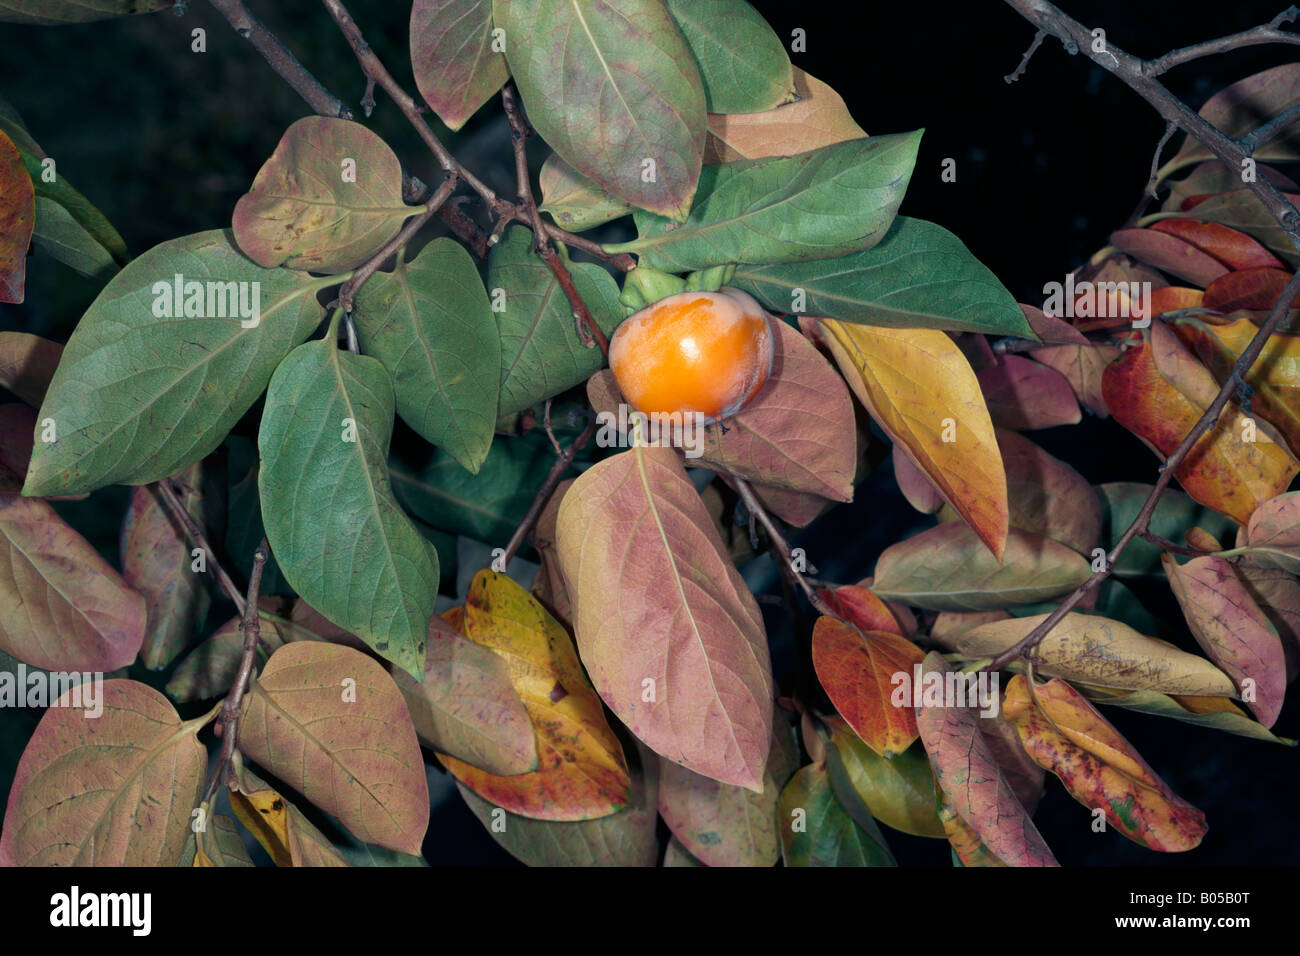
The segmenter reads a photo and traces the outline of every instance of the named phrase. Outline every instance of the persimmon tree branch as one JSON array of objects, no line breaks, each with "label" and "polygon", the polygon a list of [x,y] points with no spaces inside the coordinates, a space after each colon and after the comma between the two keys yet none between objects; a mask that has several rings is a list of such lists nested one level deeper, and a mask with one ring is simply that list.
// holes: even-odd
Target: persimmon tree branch
[{"label": "persimmon tree branch", "polygon": [[794,567],[791,548],[770,515],[746,480],[733,474],[730,476],[749,514],[757,519],[767,531],[773,549],[785,570],[804,592],[813,607],[819,614],[839,619],[839,615],[828,606],[801,572]]},{"label": "persimmon tree branch", "polygon": [[583,301],[563,260],[553,246],[532,194],[526,151],[526,140],[530,132],[524,119],[512,84],[508,83],[502,89],[503,107],[509,123],[515,160],[518,204],[534,231],[534,251],[548,266],[566,295],[573,310],[580,337],[585,345],[598,344],[603,356],[608,359],[608,340]]},{"label": "persimmon tree branch", "polygon": [[499,567],[505,569],[537,521],[565,472],[572,463],[576,455],[590,440],[596,431],[597,421],[594,416],[585,429],[571,445],[558,455],[546,478],[540,487],[523,519],[514,532],[505,549]]},{"label": "persimmon tree branch", "polygon": [[1144,68],[1147,75],[1158,76],[1177,66],[1205,56],[1214,55],[1249,46],[1275,43],[1288,44],[1300,44],[1300,35],[1280,29],[1283,25],[1294,22],[1300,14],[1300,8],[1292,5],[1274,18],[1270,23],[1231,35],[1178,49],[1146,62]]},{"label": "persimmon tree branch", "polygon": [[[1156,77],[1166,69],[1199,57],[1262,42],[1297,42],[1295,35],[1279,31],[1280,24],[1293,21],[1300,11],[1292,6],[1264,27],[1172,52],[1156,61],[1140,60],[1105,40],[1101,50],[1092,49],[1092,31],[1046,0],[1005,0],[1041,32],[1057,37],[1071,55],[1082,52],[1101,67],[1119,78],[1158,111],[1167,123],[1180,128],[1233,170],[1245,168],[1250,150],[1209,123],[1170,93]],[[1019,658],[1029,658],[1032,651],[1066,614],[1113,573],[1116,561],[1134,538],[1147,531],[1156,506],[1180,465],[1195,445],[1218,421],[1231,396],[1245,383],[1245,377],[1270,337],[1281,326],[1300,288],[1300,272],[1291,278],[1263,324],[1239,358],[1211,404],[1161,467],[1160,475],[1137,516],[1107,556],[1104,568],[1095,572],[1023,639],[996,656],[984,669],[996,670]],[[1259,177],[1242,185],[1251,190],[1300,251],[1300,213],[1268,179]]]},{"label": "persimmon tree branch", "polygon": [[175,489],[172,478],[166,478],[156,482],[153,486],[174,517],[178,521],[193,544],[204,552],[204,564],[216,579],[222,589],[234,604],[241,615],[245,613],[245,599],[221,564],[207,539],[203,528],[184,505]]},{"label": "persimmon tree branch", "polygon": [[258,608],[260,585],[269,550],[267,541],[264,537],[253,554],[253,564],[241,624],[244,638],[238,670],[214,726],[214,732],[223,739],[219,757],[208,782],[201,802],[208,803],[222,782],[234,785],[232,761],[237,744],[238,724],[244,692],[251,678],[260,637],[260,623]]},{"label": "persimmon tree branch", "polygon": [[210,4],[221,13],[235,31],[257,50],[276,73],[290,85],[314,111],[323,116],[351,119],[352,113],[339,98],[332,94],[301,64],[290,50],[250,12],[241,0],[209,0]]},{"label": "persimmon tree branch", "polygon": [[354,271],[351,277],[339,287],[337,303],[347,315],[352,314],[355,296],[361,287],[380,267],[385,261],[407,245],[411,239],[439,210],[459,185],[459,173],[453,170],[447,174],[439,188],[425,204],[425,209],[420,213],[408,219],[396,236]]},{"label": "persimmon tree branch", "polygon": [[1019,658],[1026,657],[1079,602],[1112,574],[1119,558],[1134,538],[1147,532],[1156,507],[1180,465],[1199,440],[1218,422],[1223,409],[1241,384],[1270,337],[1285,321],[1291,303],[1300,292],[1300,271],[1290,280],[1264,323],[1235,363],[1232,372],[1224,382],[1214,400],[1162,465],[1159,477],[1134,520],[1107,555],[1103,569],[1095,572],[1024,638],[995,657],[982,670],[997,670]]}]

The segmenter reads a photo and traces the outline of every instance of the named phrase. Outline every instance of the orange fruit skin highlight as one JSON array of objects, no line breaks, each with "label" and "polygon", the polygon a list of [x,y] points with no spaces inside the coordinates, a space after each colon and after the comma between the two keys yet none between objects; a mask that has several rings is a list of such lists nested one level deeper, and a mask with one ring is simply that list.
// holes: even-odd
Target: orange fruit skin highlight
[{"label": "orange fruit skin highlight", "polygon": [[621,324],[610,340],[609,363],[621,392],[631,405],[643,413],[698,412],[715,421],[736,414],[762,387],[770,376],[773,353],[773,335],[770,317],[752,297],[733,288],[713,292],[684,292],[669,296],[633,314]]}]

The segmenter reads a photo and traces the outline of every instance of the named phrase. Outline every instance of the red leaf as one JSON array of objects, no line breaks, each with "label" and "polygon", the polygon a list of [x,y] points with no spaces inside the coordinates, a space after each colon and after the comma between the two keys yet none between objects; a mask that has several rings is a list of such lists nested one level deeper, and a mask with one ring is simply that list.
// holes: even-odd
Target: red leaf
[{"label": "red leaf", "polygon": [[1112,244],[1137,259],[1170,274],[1199,286],[1206,286],[1229,271],[1222,263],[1184,239],[1164,232],[1138,228],[1118,230],[1110,236]]},{"label": "red leaf", "polygon": [[18,149],[4,132],[0,130],[0,302],[21,303],[24,299],[25,261],[35,222],[35,197],[33,185]]},{"label": "red leaf", "polygon": [[[1229,273],[1214,281],[1206,288],[1202,304],[1205,309],[1229,314],[1240,309],[1269,311],[1277,301],[1291,277],[1290,273],[1278,268],[1265,267],[1242,270]],[[1300,295],[1290,307],[1300,306]]]},{"label": "red leaf", "polygon": [[1078,423],[1081,419],[1081,413],[1069,381],[1059,371],[1022,356],[1012,354],[1003,356],[1001,364],[978,372],[977,377],[991,418],[995,426],[1014,429],[1035,429]]},{"label": "red leaf", "polygon": [[1256,240],[1242,232],[1214,222],[1202,222],[1186,219],[1166,219],[1153,224],[1148,228],[1176,236],[1190,243],[1219,261],[1232,270],[1241,270],[1265,267],[1281,268],[1283,264]]}]

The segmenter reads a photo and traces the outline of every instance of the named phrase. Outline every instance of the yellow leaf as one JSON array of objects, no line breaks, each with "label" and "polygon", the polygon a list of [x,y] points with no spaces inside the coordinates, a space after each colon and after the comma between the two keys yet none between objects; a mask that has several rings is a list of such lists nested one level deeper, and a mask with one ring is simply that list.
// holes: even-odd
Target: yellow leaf
[{"label": "yellow leaf", "polygon": [[917,466],[999,560],[1008,534],[1009,518],[1006,475],[995,432],[975,375],[963,353],[946,333],[936,330],[874,327],[823,319],[827,344],[849,384],[873,418]]},{"label": "yellow leaf", "polygon": [[[340,867],[349,865],[324,835],[292,804],[245,768],[240,767],[238,774],[240,788],[229,793],[232,808],[240,821],[255,837],[271,857],[276,866],[319,867],[323,866]],[[201,866],[196,853],[195,866]]]}]

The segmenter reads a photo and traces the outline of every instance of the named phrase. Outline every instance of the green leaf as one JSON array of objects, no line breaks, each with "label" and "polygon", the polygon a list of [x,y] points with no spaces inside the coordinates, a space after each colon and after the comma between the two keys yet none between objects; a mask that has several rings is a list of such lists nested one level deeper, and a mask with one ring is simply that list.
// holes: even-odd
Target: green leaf
[{"label": "green leaf", "polygon": [[313,116],[299,119],[286,130],[273,153],[257,173],[249,192],[240,198],[234,210],[233,229],[240,248],[258,264],[338,274],[361,264],[399,232],[403,220],[421,209],[403,203],[401,164],[389,145],[365,126],[348,120]]},{"label": "green leaf", "polygon": [[610,194],[575,170],[557,155],[553,153],[543,164],[539,176],[543,200],[539,208],[550,215],[558,225],[570,231],[583,231],[621,217],[631,212],[633,208],[630,204]]},{"label": "green leaf", "polygon": [[871,249],[838,258],[767,266],[740,265],[731,284],[754,295],[769,308],[779,312],[804,312],[867,325],[901,328],[930,328],[1036,338],[1015,300],[996,277],[950,231],[927,221],[899,216],[884,239]]},{"label": "green leaf", "polygon": [[[599,349],[582,345],[569,300],[548,266],[532,250],[532,232],[522,227],[511,227],[490,254],[488,286],[495,298],[498,289],[504,292],[504,309],[497,315],[502,342],[499,414],[516,412],[581,383],[604,364]],[[618,302],[619,289],[608,272],[592,263],[570,263],[569,268],[578,291],[599,327],[609,335],[624,317]]]},{"label": "green leaf", "polygon": [[414,0],[410,21],[410,59],[419,93],[451,130],[458,130],[508,79],[509,71],[504,55],[492,50],[492,0]]},{"label": "green leaf", "polygon": [[870,816],[899,831],[923,837],[943,838],[947,835],[937,814],[935,780],[923,745],[917,744],[891,759],[879,756],[851,730],[836,728],[826,749],[826,763],[835,792],[848,812],[861,823]]},{"label": "green leaf", "polygon": [[[261,268],[240,254],[229,231],[214,230],[165,242],[132,261],[101,292],[81,320],[68,343],[40,410],[40,419],[53,419],[57,441],[36,443],[23,492],[32,497],[87,492],[113,483],[144,484],[172,475],[211,453],[262,393],[279,361],[312,333],[323,315],[314,292],[334,281],[287,270]],[[248,328],[227,293],[238,292],[230,283],[240,283],[248,305],[261,301],[257,324]],[[182,295],[175,296],[176,276],[182,277]],[[204,293],[190,298],[184,286]]]},{"label": "green leaf", "polygon": [[398,414],[429,442],[446,450],[465,468],[475,473],[487,454],[493,435],[497,411],[501,346],[497,325],[476,267],[468,252],[451,238],[434,239],[409,263],[400,263],[391,274],[376,273],[357,296],[355,314],[363,352],[379,359],[393,378]]},{"label": "green leaf", "polygon": [[403,506],[432,527],[455,534],[463,534],[481,541],[503,546],[521,521],[554,462],[554,452],[544,435],[530,435],[522,437],[500,437],[494,442],[477,474],[468,473],[449,453],[438,450],[427,465],[417,472],[396,465],[392,467],[393,488]]},{"label": "green leaf", "polygon": [[666,216],[685,217],[696,189],[706,135],[706,105],[702,81],[691,51],[662,0],[493,0],[493,20],[506,34],[506,56],[533,125],[551,147],[579,172],[619,198]]},{"label": "green leaf", "polygon": [[604,247],[610,252],[637,252],[641,264],[675,273],[732,263],[763,264],[835,257],[871,248],[882,241],[894,219],[913,170],[921,136],[919,131],[846,141],[788,157],[769,157],[705,167],[691,213],[682,224],[646,211],[634,214],[640,237],[632,241]]},{"label": "green leaf", "polygon": [[708,113],[743,113],[764,111],[791,101],[795,95],[792,65],[781,40],[758,12],[744,0],[667,0],[668,8],[690,47],[703,79]]},{"label": "green leaf", "polygon": [[858,824],[841,805],[836,797],[825,764],[810,764],[800,769],[783,789],[778,806],[783,858],[787,867],[896,866],[895,861],[877,827],[871,833]]},{"label": "green leaf", "polygon": [[311,606],[419,680],[424,674],[426,633],[439,583],[438,555],[402,511],[392,492],[386,461],[394,418],[393,388],[387,372],[377,359],[341,351],[329,340],[317,340],[296,348],[276,371],[269,388],[258,439],[262,462],[259,489],[267,537],[286,580]]},{"label": "green leaf", "polygon": [[[259,465],[255,443],[242,436],[231,436],[228,440],[225,552],[246,582],[251,574],[254,552],[265,533],[258,489]],[[264,564],[260,591],[262,595],[292,595],[293,591],[284,579],[273,553]]]},{"label": "green leaf", "polygon": [[42,159],[24,150],[21,156],[32,181],[37,199],[37,215],[33,239],[55,258],[85,275],[109,277],[130,259],[124,240],[103,214],[60,175],[56,174],[53,182],[46,182]]},{"label": "green leaf", "polygon": [[[1238,525],[1229,518],[1198,504],[1181,491],[1166,488],[1155,507],[1149,527],[1151,532],[1179,544],[1183,543],[1183,534],[1193,526],[1200,527],[1222,542],[1233,542]],[[1114,482],[1095,486],[1102,504],[1102,539],[1108,553],[1135,520],[1153,485],[1128,482]],[[1164,552],[1156,545],[1135,536],[1120,556],[1113,572],[1118,575],[1163,575],[1159,556]]]},{"label": "green leaf", "polygon": [[0,98],[0,130],[6,134],[20,150],[43,158],[46,154],[30,135],[20,114],[8,101]]},{"label": "green leaf", "polygon": [[170,8],[174,5],[174,0],[4,0],[0,5],[0,22],[40,25],[58,25],[90,22],[133,14],[150,13]]}]

